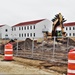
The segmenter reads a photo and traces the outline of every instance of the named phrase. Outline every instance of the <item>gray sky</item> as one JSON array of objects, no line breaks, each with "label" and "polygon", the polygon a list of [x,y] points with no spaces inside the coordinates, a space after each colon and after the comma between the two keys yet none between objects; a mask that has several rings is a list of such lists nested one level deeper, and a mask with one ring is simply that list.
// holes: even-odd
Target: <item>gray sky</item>
[{"label": "gray sky", "polygon": [[33,20],[46,18],[50,20],[53,18],[54,18],[54,16],[60,12],[61,14],[62,12],[62,16],[63,15],[65,19],[67,19],[66,23],[67,22],[75,22],[75,14],[74,16],[75,12],[75,0],[0,0],[0,25],[2,24],[6,24],[11,26],[21,22],[29,21]]}]

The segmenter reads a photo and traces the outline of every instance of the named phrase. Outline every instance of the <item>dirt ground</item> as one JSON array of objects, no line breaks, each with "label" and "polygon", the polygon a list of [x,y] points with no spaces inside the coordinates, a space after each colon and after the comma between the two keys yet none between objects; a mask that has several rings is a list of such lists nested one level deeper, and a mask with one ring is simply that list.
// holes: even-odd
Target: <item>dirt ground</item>
[{"label": "dirt ground", "polygon": [[[11,74],[20,74],[18,75],[22,74],[26,75],[24,74],[33,74],[38,75],[36,74],[41,75],[64,75],[57,72],[55,72],[51,70],[49,70],[42,68],[39,67],[39,63],[42,63],[42,61],[35,60],[37,61],[34,60],[26,59],[16,57],[15,56],[13,61],[4,61],[3,59],[3,55],[0,55],[0,75],[3,74],[8,74],[6,75]],[[30,64],[31,63],[33,64]]]},{"label": "dirt ground", "polygon": [[[51,41],[46,43],[46,42],[43,43],[43,47],[42,48],[42,44],[35,44],[34,50],[33,53],[33,59],[32,56],[32,49],[31,51],[32,46],[31,43],[29,47],[29,42],[28,45],[29,48],[24,49],[26,48],[25,47],[28,47],[26,46],[24,47],[25,43],[22,41],[18,43],[19,46],[17,47],[21,49],[22,50],[18,50],[18,54],[16,49],[15,48],[14,51],[14,56],[18,56],[16,57],[14,57],[14,61],[2,61],[3,57],[4,56],[0,55],[0,74],[37,74],[42,75],[40,74],[45,75],[66,75],[67,71],[67,67],[68,63],[67,65],[68,57],[67,59],[68,53],[68,51],[75,46],[75,39],[73,40],[70,39],[69,42],[68,46],[66,43],[60,43],[54,42],[56,43],[55,45],[55,49],[54,58],[52,57],[53,55],[53,40],[51,43]],[[14,43],[14,47],[16,48],[15,45],[16,47],[16,43]],[[1,46],[1,50],[5,50],[3,49],[2,48],[4,47],[2,47]]]}]

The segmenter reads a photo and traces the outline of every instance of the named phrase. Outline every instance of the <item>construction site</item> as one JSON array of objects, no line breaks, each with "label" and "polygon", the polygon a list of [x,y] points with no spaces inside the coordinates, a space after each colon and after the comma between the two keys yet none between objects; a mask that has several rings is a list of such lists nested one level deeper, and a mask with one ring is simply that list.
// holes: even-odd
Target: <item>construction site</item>
[{"label": "construction site", "polygon": [[[16,62],[22,64],[26,64],[31,66],[35,66],[40,69],[44,69],[50,71],[52,70],[55,74],[55,72],[60,73],[55,75],[62,75],[67,73],[68,56],[68,54],[69,50],[73,49],[75,45],[75,39],[73,38],[68,38],[66,39],[64,40],[66,41],[59,43],[58,41],[58,43],[54,41],[49,40],[47,41],[43,41],[42,39],[42,42],[38,42],[38,44],[36,41],[28,39],[25,41],[16,41],[12,43],[13,45],[13,51],[14,57],[14,61],[11,62]],[[3,59],[4,51],[4,45],[6,44],[0,44],[0,52],[1,56],[0,58]]]},{"label": "construction site", "polygon": [[[6,70],[2,70],[3,66],[1,66],[1,64],[0,64],[1,68],[0,68],[0,71],[2,74],[6,73],[6,74],[12,74],[14,72],[14,74],[22,74],[23,73],[23,74],[38,74],[41,75],[42,74],[42,75],[47,75],[48,74],[48,75],[67,75],[67,67],[68,67],[68,52],[75,47],[75,38],[74,37],[66,37],[66,32],[64,32],[63,22],[67,21],[63,19],[62,15],[60,13],[56,15],[56,18],[55,18],[52,20],[53,21],[53,29],[52,29],[52,33],[50,33],[48,31],[43,31],[44,37],[43,38],[33,38],[34,39],[26,38],[26,40],[22,41],[21,40],[0,40],[0,53],[1,55],[0,55],[0,58],[2,60],[4,55],[5,46],[7,43],[11,43],[13,45],[13,57],[14,57],[14,60],[12,61],[11,62],[10,61],[5,62],[5,61],[1,61],[1,63],[3,62],[4,64],[7,64],[6,68],[9,65],[9,62],[10,62],[10,65],[11,65],[11,63],[13,63],[13,65],[12,66],[16,67],[17,66],[19,67],[16,69],[21,68],[21,65],[24,67],[23,70],[19,70],[18,73],[17,70],[15,70],[16,71],[16,73],[12,70],[10,72],[7,73],[7,71]],[[60,27],[61,28],[61,31],[58,31],[56,30],[57,27]],[[16,66],[14,66],[14,64],[17,64]],[[13,68],[10,66],[10,68],[9,68],[10,69],[10,68]],[[20,66],[17,65],[20,64]],[[35,39],[37,39],[36,41]],[[26,65],[27,67],[25,67]],[[32,67],[32,66],[34,66]],[[26,68],[24,69],[24,68]],[[30,69],[29,69],[30,68]],[[29,70],[29,71],[28,71]]]}]

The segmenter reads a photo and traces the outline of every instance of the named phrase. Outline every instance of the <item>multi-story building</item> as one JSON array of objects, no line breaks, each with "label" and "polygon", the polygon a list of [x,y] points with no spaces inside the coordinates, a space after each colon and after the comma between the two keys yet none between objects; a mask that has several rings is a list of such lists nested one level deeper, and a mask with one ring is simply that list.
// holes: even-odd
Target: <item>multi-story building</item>
[{"label": "multi-story building", "polygon": [[67,34],[68,37],[75,37],[75,22],[71,22],[69,23],[65,23],[64,25],[65,29],[64,29]]},{"label": "multi-story building", "polygon": [[40,20],[36,20],[27,22],[23,22],[15,25],[13,26],[12,27],[12,32],[13,38],[17,38],[21,40],[23,39],[30,38],[39,38],[43,37],[43,31],[47,31],[51,32],[52,30],[52,22],[46,19],[42,19]]},{"label": "multi-story building", "polygon": [[5,39],[6,37],[6,39],[11,38],[11,27],[7,25],[0,25],[0,37],[1,39]]},{"label": "multi-story building", "polygon": [[[25,40],[27,38],[37,38],[35,39],[40,38],[44,37],[43,36],[43,32],[47,32],[47,31],[51,33],[52,31],[52,22],[47,19],[43,19],[39,20],[35,20],[33,21],[23,22],[19,23],[11,27],[7,25],[0,25],[0,38],[3,39],[7,38],[14,39]],[[75,37],[75,22],[71,22],[73,23],[65,23],[64,26],[64,30],[67,34],[68,37]],[[59,31],[62,29],[58,27],[57,30]]]}]

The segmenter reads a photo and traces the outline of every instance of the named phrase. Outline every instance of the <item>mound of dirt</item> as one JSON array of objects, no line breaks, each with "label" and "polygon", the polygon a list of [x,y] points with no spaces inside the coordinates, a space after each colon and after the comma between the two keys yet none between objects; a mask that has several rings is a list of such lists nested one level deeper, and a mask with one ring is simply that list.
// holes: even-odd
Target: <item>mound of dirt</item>
[{"label": "mound of dirt", "polygon": [[69,38],[69,45],[75,46],[75,39],[73,38]]}]

